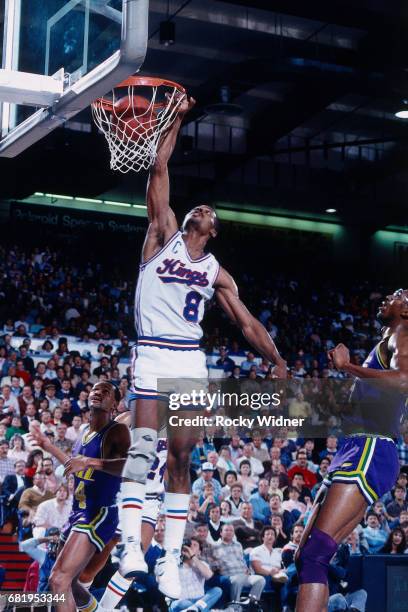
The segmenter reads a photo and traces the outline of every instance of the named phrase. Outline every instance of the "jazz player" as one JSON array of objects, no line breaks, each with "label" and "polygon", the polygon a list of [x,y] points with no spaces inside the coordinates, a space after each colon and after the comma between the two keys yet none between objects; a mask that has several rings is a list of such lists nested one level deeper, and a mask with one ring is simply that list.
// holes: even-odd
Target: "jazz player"
[{"label": "jazz player", "polygon": [[36,442],[65,465],[65,474],[74,473],[75,485],[72,511],[62,534],[63,547],[58,556],[50,577],[50,586],[53,594],[60,595],[65,599],[55,607],[58,612],[94,612],[97,608],[97,603],[86,588],[79,582],[78,577],[97,551],[102,551],[104,547],[113,537],[118,524],[118,509],[116,503],[116,497],[120,488],[121,476],[130,442],[129,428],[110,419],[112,410],[120,401],[119,391],[111,382],[97,382],[90,391],[89,402],[91,414],[90,424],[74,447],[72,458],[67,457],[60,449],[56,448],[40,430],[31,434]]},{"label": "jazz player", "polygon": [[[156,450],[156,458],[147,477],[145,501],[143,509],[141,532],[141,543],[143,550],[147,550],[153,537],[164,494],[164,478],[166,469],[167,451],[167,439],[159,438]],[[98,612],[110,611],[116,608],[120,601],[126,594],[132,583],[132,579],[125,579],[118,570],[111,578],[99,603]],[[105,564],[114,545],[108,545],[105,551],[99,555],[101,559],[96,559],[90,563],[89,573],[84,578],[91,584],[96,574]],[[126,412],[118,416],[115,420],[125,424],[129,427],[131,422],[130,413]],[[121,526],[120,521],[116,535],[121,535]],[[113,544],[119,540],[117,538]]]},{"label": "jazz player", "polygon": [[[202,332],[200,324],[204,313],[204,304],[214,295],[231,320],[239,326],[250,344],[264,357],[275,364],[275,376],[286,377],[286,366],[269,334],[258,320],[252,316],[240,300],[234,280],[218,263],[213,255],[205,252],[207,242],[218,235],[218,221],[215,211],[208,205],[197,205],[186,215],[180,232],[175,215],[169,205],[169,180],[167,164],[172,154],[184,114],[194,105],[194,100],[185,97],[181,104],[178,117],[160,141],[156,162],[151,169],[147,193],[147,202],[149,225],[144,245],[135,299],[135,316],[138,338],[133,365],[133,389],[136,395],[131,447],[123,473],[121,518],[125,551],[121,561],[121,574],[129,579],[139,571],[147,571],[141,546],[141,522],[145,497],[146,477],[154,461],[157,439],[157,423],[158,379],[206,379],[208,375],[204,353],[198,348]],[[180,431],[169,438],[167,466],[168,474],[168,488],[165,494],[164,505],[166,520],[164,547],[166,554],[156,565],[156,574],[160,590],[168,597],[178,599],[181,595],[178,567],[186,521],[190,494],[189,465],[191,449],[195,442],[191,435]]]},{"label": "jazz player", "polygon": [[[329,469],[329,473],[318,494],[298,552],[296,561],[299,577],[299,589],[296,612],[320,612],[326,609],[328,594],[327,579],[329,563],[340,542],[344,540],[362,520],[367,507],[391,489],[395,483],[399,470],[397,450],[391,436],[395,436],[404,407],[408,380],[408,291],[398,290],[384,300],[377,315],[384,325],[381,340],[368,356],[362,367],[351,363],[348,349],[342,343],[329,353],[337,369],[357,377],[351,395],[351,402],[366,407],[365,434],[352,435],[345,438]],[[384,434],[384,424],[389,432],[389,437]]]}]

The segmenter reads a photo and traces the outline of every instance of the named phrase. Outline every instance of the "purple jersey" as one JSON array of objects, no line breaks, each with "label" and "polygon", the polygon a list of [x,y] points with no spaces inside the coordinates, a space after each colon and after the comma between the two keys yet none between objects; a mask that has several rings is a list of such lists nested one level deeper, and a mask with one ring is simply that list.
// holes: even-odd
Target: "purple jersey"
[{"label": "purple jersey", "polygon": [[[400,391],[385,384],[379,379],[356,378],[351,391],[350,400],[353,406],[353,414],[345,419],[347,427],[350,433],[369,433],[392,437],[399,436],[401,419],[405,410],[406,398]],[[384,362],[380,351],[381,341],[371,351],[364,362],[363,367],[378,370],[389,370],[389,364]]]},{"label": "purple jersey", "polygon": [[[99,511],[101,507],[106,507],[116,505],[116,496],[120,489],[121,479],[119,476],[114,476],[92,468],[88,468],[74,474],[75,482],[73,508],[73,512],[83,511],[86,510],[89,515]],[[114,427],[118,424],[114,421],[110,421],[103,429],[98,432],[91,432],[89,429],[85,430],[82,436],[75,445],[73,451],[73,456],[80,455],[100,459],[104,459],[104,445],[107,434]]]}]

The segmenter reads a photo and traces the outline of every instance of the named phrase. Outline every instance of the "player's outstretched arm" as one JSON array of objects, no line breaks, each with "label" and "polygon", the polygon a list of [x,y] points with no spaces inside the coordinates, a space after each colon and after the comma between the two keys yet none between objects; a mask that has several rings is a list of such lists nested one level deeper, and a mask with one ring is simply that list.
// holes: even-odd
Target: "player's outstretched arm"
[{"label": "player's outstretched arm", "polygon": [[170,128],[161,136],[158,147],[156,160],[150,170],[147,189],[147,211],[150,224],[143,250],[143,260],[145,261],[154,255],[178,229],[177,220],[170,206],[170,187],[168,169],[168,163],[174,150],[178,135],[184,116],[195,105],[195,99],[185,97],[180,104],[177,116]]},{"label": "player's outstretched arm", "polygon": [[234,279],[221,267],[215,285],[216,297],[219,304],[233,322],[240,327],[245,337],[254,349],[258,352],[265,358],[275,364],[274,375],[280,378],[286,378],[287,373],[286,362],[280,355],[278,350],[275,344],[263,325],[250,313],[239,297],[238,290]]},{"label": "player's outstretched arm", "polygon": [[64,474],[75,473],[90,468],[97,470],[102,471],[114,476],[121,476],[127,457],[127,451],[130,445],[130,435],[128,427],[122,424],[118,423],[116,427],[112,428],[107,435],[104,445],[104,458],[95,458],[83,456],[74,456],[64,463],[65,470]]},{"label": "player's outstretched arm", "polygon": [[30,429],[30,437],[32,441],[33,441],[45,451],[55,457],[59,463],[64,464],[69,460],[69,456],[67,455],[53,444],[47,436],[41,431],[39,426],[35,427],[31,426]]}]

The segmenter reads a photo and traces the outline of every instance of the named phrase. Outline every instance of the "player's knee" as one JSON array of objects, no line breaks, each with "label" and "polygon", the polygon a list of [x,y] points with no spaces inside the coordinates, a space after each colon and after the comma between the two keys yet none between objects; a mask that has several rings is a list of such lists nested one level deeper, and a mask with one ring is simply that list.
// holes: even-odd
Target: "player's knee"
[{"label": "player's knee", "polygon": [[313,527],[305,544],[301,547],[296,561],[296,565],[300,584],[309,583],[320,583],[327,584],[328,570],[330,561],[339,546],[331,536],[315,527]]},{"label": "player's knee", "polygon": [[73,577],[69,573],[59,570],[53,570],[49,578],[49,587],[53,593],[63,593],[67,592],[69,588],[71,588],[72,581]]},{"label": "player's knee", "polygon": [[155,430],[148,428],[138,428],[131,431],[132,439],[132,444],[128,451],[128,457],[123,472],[122,476],[127,479],[142,483],[146,482],[147,475],[156,457],[157,433]]},{"label": "player's knee", "polygon": [[176,452],[169,452],[167,458],[167,471],[173,475],[179,474],[180,475],[189,474],[190,458],[190,450],[186,448],[182,448],[177,450]]}]

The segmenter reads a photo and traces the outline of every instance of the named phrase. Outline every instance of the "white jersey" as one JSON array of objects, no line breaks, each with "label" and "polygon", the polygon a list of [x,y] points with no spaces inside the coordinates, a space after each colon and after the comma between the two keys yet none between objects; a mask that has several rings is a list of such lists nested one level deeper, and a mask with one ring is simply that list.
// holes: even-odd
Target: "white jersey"
[{"label": "white jersey", "polygon": [[141,265],[135,296],[135,322],[139,338],[155,340],[166,339],[178,341],[192,340],[197,343],[202,336],[201,322],[204,314],[204,303],[212,298],[214,291],[213,286],[219,272],[219,265],[213,254],[207,254],[196,260],[191,259],[180,231],[178,231],[157,254]]}]

